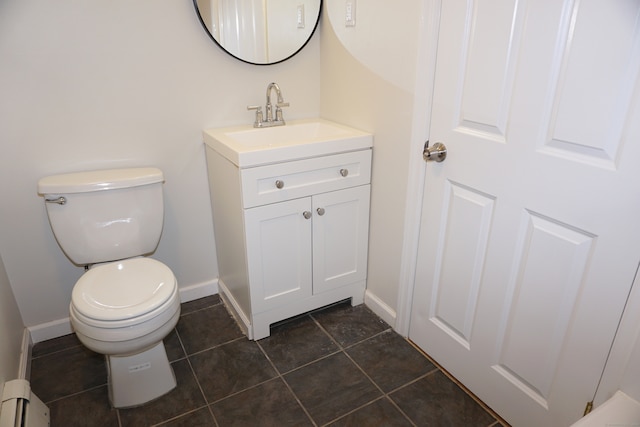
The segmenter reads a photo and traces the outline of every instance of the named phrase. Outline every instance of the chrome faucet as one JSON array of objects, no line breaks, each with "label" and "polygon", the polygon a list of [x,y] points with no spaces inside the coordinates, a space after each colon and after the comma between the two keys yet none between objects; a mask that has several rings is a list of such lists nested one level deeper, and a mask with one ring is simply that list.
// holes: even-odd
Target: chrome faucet
[{"label": "chrome faucet", "polygon": [[[247,110],[256,110],[256,114],[254,123],[254,127],[259,128],[263,127],[280,126],[285,125],[282,112],[282,107],[289,107],[289,102],[284,102],[281,90],[277,83],[273,82],[268,85],[266,93],[266,119],[263,117],[262,108],[261,106],[248,106]],[[273,116],[273,105],[271,101],[271,94],[273,89],[275,89],[277,97],[275,115],[275,120]]]}]

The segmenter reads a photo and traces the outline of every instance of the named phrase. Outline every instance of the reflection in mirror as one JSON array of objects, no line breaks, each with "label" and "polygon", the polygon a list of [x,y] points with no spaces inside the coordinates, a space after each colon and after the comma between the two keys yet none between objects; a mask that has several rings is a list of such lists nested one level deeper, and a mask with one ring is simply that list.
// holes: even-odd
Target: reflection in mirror
[{"label": "reflection in mirror", "polygon": [[284,61],[299,52],[307,43],[316,29],[320,15],[322,0],[193,0],[201,22],[213,40],[231,55],[245,62],[261,65],[273,64]]}]

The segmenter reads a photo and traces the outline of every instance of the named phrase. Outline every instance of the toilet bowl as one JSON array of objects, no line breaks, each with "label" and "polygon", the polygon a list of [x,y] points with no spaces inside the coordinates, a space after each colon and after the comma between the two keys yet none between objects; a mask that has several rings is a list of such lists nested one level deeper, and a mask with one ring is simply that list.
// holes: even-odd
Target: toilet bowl
[{"label": "toilet bowl", "polygon": [[160,262],[149,258],[135,258],[116,262],[98,265],[86,272],[76,283],[72,292],[70,311],[72,324],[81,341],[89,348],[97,352],[108,355],[123,355],[140,351],[157,342],[156,336],[165,336],[175,327],[180,311],[180,302],[175,278],[170,269]]},{"label": "toilet bowl", "polygon": [[576,422],[570,427],[640,427],[640,403],[622,391],[618,390],[612,397],[597,407],[590,413]]},{"label": "toilet bowl", "polygon": [[126,260],[94,266],[80,278],[73,289],[70,310],[71,323],[79,340],[89,349],[107,356],[107,364],[109,372],[109,396],[114,407],[123,408],[141,405],[166,393],[176,386],[176,380],[168,361],[162,340],[176,326],[180,313],[180,302],[175,278],[170,269],[160,262],[149,258],[135,258]]},{"label": "toilet bowl", "polygon": [[86,271],[73,287],[69,311],[71,324],[78,338],[88,348],[106,356],[109,379],[109,394],[113,407],[120,408],[138,406],[164,395],[176,386],[176,379],[167,357],[163,340],[176,325],[180,314],[180,300],[175,276],[165,264],[147,257],[156,250],[162,232],[164,212],[162,185],[164,180],[162,171],[156,168],[128,168],[80,172],[44,177],[38,183],[38,192],[44,196],[47,213],[52,230],[62,250],[75,265],[85,266]]}]

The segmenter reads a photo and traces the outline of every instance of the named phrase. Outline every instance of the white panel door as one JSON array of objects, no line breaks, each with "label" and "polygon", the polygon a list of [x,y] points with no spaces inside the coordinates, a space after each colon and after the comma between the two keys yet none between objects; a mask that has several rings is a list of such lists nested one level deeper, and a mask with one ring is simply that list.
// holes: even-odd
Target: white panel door
[{"label": "white panel door", "polygon": [[636,0],[446,0],[442,5],[431,122],[430,141],[446,143],[448,154],[445,162],[427,164],[417,268],[409,337],[514,426],[567,426],[580,417],[594,394],[640,258],[640,100],[638,82],[640,63],[640,3]]}]

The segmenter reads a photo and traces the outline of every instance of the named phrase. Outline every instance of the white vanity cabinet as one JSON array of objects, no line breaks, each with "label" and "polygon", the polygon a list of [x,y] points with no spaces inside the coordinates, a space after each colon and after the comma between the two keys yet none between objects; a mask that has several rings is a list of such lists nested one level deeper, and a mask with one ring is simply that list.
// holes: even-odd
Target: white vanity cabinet
[{"label": "white vanity cabinet", "polygon": [[208,145],[206,151],[220,276],[219,281],[220,294],[239,321],[248,337],[256,340],[268,336],[270,324],[349,297],[355,306],[363,302],[366,280],[370,196],[371,148],[250,167],[240,167]]}]

